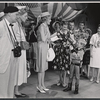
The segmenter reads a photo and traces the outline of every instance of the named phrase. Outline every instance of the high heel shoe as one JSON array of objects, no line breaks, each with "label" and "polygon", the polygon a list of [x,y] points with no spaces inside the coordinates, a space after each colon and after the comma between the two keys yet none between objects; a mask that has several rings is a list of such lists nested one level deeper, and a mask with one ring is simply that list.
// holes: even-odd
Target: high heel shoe
[{"label": "high heel shoe", "polygon": [[37,89],[40,93],[47,93],[43,90],[41,90],[38,86]]},{"label": "high heel shoe", "polygon": [[91,83],[93,80],[93,76],[90,80]]},{"label": "high heel shoe", "polygon": [[99,84],[99,80],[96,80],[96,83]]},{"label": "high heel shoe", "polygon": [[49,91],[49,89],[43,87],[41,88],[45,91]]}]

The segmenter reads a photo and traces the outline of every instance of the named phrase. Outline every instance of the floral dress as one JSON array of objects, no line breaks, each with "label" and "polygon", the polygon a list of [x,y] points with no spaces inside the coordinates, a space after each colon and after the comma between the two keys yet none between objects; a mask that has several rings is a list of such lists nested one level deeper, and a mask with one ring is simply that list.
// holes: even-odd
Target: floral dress
[{"label": "floral dress", "polygon": [[54,69],[63,70],[68,70],[69,69],[70,61],[70,48],[68,44],[67,43],[67,36],[68,38],[67,34],[65,34],[60,31],[58,34],[58,38],[62,38],[61,39],[56,41],[55,43],[56,45],[54,47],[55,54],[56,56],[54,60],[53,61],[53,67]]}]

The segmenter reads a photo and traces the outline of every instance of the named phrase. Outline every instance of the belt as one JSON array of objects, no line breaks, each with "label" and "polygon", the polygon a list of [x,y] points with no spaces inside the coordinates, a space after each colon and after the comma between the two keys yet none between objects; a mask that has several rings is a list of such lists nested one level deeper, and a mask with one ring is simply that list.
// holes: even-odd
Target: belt
[{"label": "belt", "polygon": [[80,63],[72,63],[70,64],[80,66]]}]

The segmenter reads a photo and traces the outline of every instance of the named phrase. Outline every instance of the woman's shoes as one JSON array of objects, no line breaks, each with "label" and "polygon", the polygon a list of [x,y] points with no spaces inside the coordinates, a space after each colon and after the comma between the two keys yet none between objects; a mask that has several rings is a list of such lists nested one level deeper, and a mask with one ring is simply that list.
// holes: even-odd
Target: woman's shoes
[{"label": "woman's shoes", "polygon": [[[94,81],[98,84],[99,84],[99,80]],[[93,77],[89,80],[92,82],[93,81]]]},{"label": "woman's shoes", "polygon": [[96,80],[96,83],[99,84],[99,80]]},{"label": "woman's shoes", "polygon": [[57,86],[60,86],[62,84],[59,82],[58,81]]},{"label": "woman's shoes", "polygon": [[40,93],[47,93],[43,90],[41,90],[38,86],[37,89]]},{"label": "woman's shoes", "polygon": [[16,94],[14,95],[18,98],[23,97],[28,97],[28,95],[22,93],[20,94]]},{"label": "woman's shoes", "polygon": [[67,85],[66,84],[62,84],[63,87],[65,88]]},{"label": "woman's shoes", "polygon": [[90,80],[91,83],[93,80],[93,76]]},{"label": "woman's shoes", "polygon": [[45,91],[49,91],[49,89],[43,87],[41,88]]}]

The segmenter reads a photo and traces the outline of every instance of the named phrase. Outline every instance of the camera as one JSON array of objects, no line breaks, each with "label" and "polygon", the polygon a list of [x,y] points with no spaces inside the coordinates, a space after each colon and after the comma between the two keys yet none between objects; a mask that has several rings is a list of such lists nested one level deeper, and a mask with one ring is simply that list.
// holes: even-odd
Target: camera
[{"label": "camera", "polygon": [[13,49],[12,50],[15,58],[16,57],[20,57],[21,55],[21,47],[19,46],[17,46]]}]

